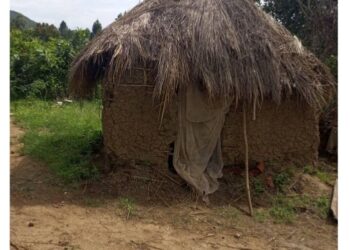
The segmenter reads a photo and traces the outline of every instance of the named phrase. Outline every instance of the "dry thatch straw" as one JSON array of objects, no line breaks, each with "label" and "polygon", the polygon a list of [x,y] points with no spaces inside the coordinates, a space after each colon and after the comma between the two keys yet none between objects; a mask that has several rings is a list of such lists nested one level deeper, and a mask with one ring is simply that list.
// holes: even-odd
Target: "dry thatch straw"
[{"label": "dry thatch straw", "polygon": [[311,105],[319,106],[335,84],[332,76],[329,71],[314,55],[307,51],[295,37],[281,25],[255,5],[252,0],[145,0],[130,11],[103,30],[101,34],[92,40],[74,61],[71,68],[70,87],[72,95],[81,97],[88,96],[100,78],[105,82],[120,82],[125,71],[141,65],[146,65],[156,74],[154,96],[166,101],[170,100],[179,87],[184,87],[188,84],[200,84],[207,91],[209,98],[225,98],[232,95],[237,102],[242,100],[252,102],[266,98],[271,99],[278,103],[283,99],[293,95]]}]

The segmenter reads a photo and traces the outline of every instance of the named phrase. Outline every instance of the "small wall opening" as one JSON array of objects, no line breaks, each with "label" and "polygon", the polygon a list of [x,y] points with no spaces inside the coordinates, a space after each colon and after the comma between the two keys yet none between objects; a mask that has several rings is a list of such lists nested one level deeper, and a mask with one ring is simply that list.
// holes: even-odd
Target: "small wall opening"
[{"label": "small wall opening", "polygon": [[175,143],[174,141],[170,143],[168,147],[168,154],[167,161],[168,169],[171,173],[176,174],[177,174],[177,173],[174,167],[173,161],[174,155]]}]

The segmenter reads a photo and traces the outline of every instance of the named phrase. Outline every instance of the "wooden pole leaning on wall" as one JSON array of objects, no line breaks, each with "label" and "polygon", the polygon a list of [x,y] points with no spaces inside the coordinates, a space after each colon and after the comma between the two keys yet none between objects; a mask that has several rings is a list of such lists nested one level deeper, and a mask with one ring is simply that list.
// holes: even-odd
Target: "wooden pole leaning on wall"
[{"label": "wooden pole leaning on wall", "polygon": [[253,208],[252,204],[250,188],[249,171],[249,147],[248,142],[247,129],[246,112],[245,101],[243,104],[243,131],[244,135],[245,151],[245,180],[247,196],[249,211],[250,215],[253,216]]}]

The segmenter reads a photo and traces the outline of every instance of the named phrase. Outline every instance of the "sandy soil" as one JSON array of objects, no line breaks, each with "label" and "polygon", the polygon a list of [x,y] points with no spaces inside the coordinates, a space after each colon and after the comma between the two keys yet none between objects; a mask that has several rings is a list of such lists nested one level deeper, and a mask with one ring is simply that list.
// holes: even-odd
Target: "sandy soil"
[{"label": "sandy soil", "polygon": [[[219,192],[212,197],[210,206],[206,206],[197,200],[189,189],[174,182],[181,182],[176,177],[172,177],[173,181],[148,167],[140,166],[136,163],[132,166],[119,168],[111,174],[102,178],[98,181],[76,185],[66,184],[55,177],[45,165],[22,154],[20,139],[23,131],[12,122],[11,132],[11,249],[137,249],[245,249],[298,249],[302,250],[313,249],[337,249],[337,225],[329,220],[323,220],[316,216],[306,213],[301,213],[292,225],[275,224],[270,220],[260,223],[238,210],[226,209],[232,206],[242,210],[246,209],[243,182],[232,184],[231,179],[225,177]],[[122,202],[123,198],[131,200],[127,206]],[[258,209],[260,205],[255,202],[255,208]]]}]

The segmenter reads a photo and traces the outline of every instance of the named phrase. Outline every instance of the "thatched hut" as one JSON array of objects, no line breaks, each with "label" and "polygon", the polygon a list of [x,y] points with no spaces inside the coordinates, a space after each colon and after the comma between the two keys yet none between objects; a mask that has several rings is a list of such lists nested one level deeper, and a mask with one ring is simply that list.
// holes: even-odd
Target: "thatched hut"
[{"label": "thatched hut", "polygon": [[99,35],[92,40],[74,61],[71,70],[71,93],[80,97],[89,96],[98,81],[103,85],[103,123],[104,145],[110,162],[130,159],[147,161],[162,167],[167,165],[169,146],[176,138],[178,131],[178,96],[181,91],[193,87],[199,89],[207,99],[208,103],[214,103],[219,100],[231,104],[221,134],[222,155],[225,164],[244,161],[243,116],[246,112],[247,133],[249,141],[249,158],[256,161],[269,160],[281,161],[288,160],[303,164],[312,163],[317,160],[319,139],[318,119],[320,109],[331,93],[334,81],[328,69],[312,54],[304,48],[298,40],[280,24],[264,12],[250,0],[145,0],[104,29]]}]

